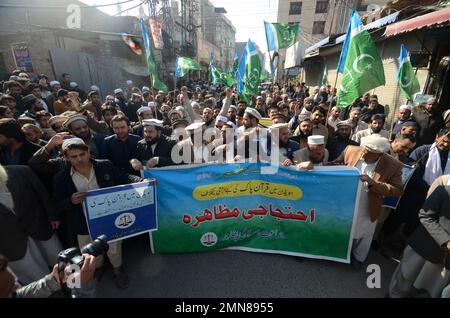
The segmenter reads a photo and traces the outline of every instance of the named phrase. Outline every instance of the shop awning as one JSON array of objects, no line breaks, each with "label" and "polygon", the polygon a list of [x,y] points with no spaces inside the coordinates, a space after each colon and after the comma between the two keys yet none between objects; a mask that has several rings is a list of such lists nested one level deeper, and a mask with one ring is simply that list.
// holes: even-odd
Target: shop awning
[{"label": "shop awning", "polygon": [[408,32],[430,26],[439,24],[450,21],[450,7],[445,9],[444,9],[423,15],[410,19],[406,20],[387,26],[385,31],[384,36],[388,37],[397,35],[403,33]]}]

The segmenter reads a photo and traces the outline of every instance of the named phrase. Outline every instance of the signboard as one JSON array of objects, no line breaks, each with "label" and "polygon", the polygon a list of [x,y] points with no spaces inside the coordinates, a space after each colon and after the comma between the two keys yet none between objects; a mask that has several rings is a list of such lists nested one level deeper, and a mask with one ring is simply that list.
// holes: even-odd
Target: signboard
[{"label": "signboard", "polygon": [[84,209],[88,225],[90,236],[92,240],[101,235],[106,235],[109,242],[115,241],[152,231],[157,229],[157,214],[155,181],[98,189],[87,192],[87,196],[84,202]]},{"label": "signboard", "polygon": [[33,67],[31,57],[28,46],[29,45],[25,42],[21,42],[19,43],[15,43],[11,44],[12,52],[16,67],[18,69],[22,70],[26,72],[33,72]]}]

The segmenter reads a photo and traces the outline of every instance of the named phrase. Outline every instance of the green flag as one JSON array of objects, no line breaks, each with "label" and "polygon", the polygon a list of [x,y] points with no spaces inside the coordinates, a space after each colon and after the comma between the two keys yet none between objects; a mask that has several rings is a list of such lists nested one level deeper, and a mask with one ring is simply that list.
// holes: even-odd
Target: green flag
[{"label": "green flag", "polygon": [[272,23],[264,22],[265,26],[266,38],[269,52],[274,51],[279,51],[280,49],[287,48],[291,46],[295,43],[297,36],[300,32],[300,23]]},{"label": "green flag", "polygon": [[327,70],[327,64],[325,64],[323,72],[321,81],[321,85],[328,85],[327,74],[328,73]]},{"label": "green flag", "polygon": [[349,38],[348,45],[348,49],[341,80],[341,84],[338,95],[337,102],[337,107],[346,107],[354,102],[354,100],[368,91],[381,85],[385,85],[385,78],[383,65],[375,45],[367,31],[362,28],[362,23],[356,10],[352,15],[351,22],[350,33],[346,34]]},{"label": "green flag", "polygon": [[167,86],[162,82],[159,79],[156,65],[153,52],[150,43],[148,29],[143,19],[141,19],[141,30],[144,42],[147,63],[149,72],[151,76],[152,85],[155,89],[167,92],[168,90]]},{"label": "green flag", "polygon": [[237,74],[238,83],[237,84],[238,92],[254,96],[258,95],[258,86],[260,81],[262,68],[261,63],[261,59],[252,42],[249,40],[244,51],[239,64]]},{"label": "green flag", "polygon": [[177,78],[182,77],[190,70],[201,70],[201,68],[200,64],[196,61],[190,58],[177,56],[176,65],[176,76]]},{"label": "green flag", "polygon": [[405,46],[402,43],[400,52],[399,63],[398,76],[397,76],[401,90],[407,99],[411,101],[413,100],[413,95],[420,91],[420,86],[413,69],[410,60],[408,52]]}]

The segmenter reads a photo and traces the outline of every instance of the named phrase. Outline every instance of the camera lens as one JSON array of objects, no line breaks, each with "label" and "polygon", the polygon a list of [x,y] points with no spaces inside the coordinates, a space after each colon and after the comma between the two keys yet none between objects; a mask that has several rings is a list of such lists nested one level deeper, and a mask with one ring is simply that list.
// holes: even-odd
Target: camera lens
[{"label": "camera lens", "polygon": [[101,235],[93,242],[89,244],[82,248],[81,253],[86,253],[92,255],[96,257],[103,254],[107,252],[109,248],[106,235]]}]

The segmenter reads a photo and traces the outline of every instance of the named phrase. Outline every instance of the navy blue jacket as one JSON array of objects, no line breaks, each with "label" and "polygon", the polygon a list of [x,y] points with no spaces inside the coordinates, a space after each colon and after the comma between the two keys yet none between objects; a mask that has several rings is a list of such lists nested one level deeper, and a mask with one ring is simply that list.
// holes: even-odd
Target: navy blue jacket
[{"label": "navy blue jacket", "polygon": [[142,139],[140,136],[129,134],[129,135],[125,142],[118,139],[116,135],[109,136],[104,139],[101,152],[101,158],[110,160],[114,165],[120,168],[124,171],[130,173],[135,173],[131,166],[129,162],[132,159],[136,157],[136,151],[138,142]]},{"label": "navy blue jacket", "polygon": [[[71,169],[71,165],[67,164],[62,171],[57,174],[54,179],[54,191],[56,204],[60,213],[65,213],[68,226],[74,234],[83,235],[89,234],[82,206],[81,204],[76,205],[71,202],[71,195],[78,192],[70,174]],[[142,178],[125,173],[116,167],[108,160],[94,160],[93,158],[92,162],[98,184],[100,188],[105,188],[124,184],[128,184],[142,181]]]}]

